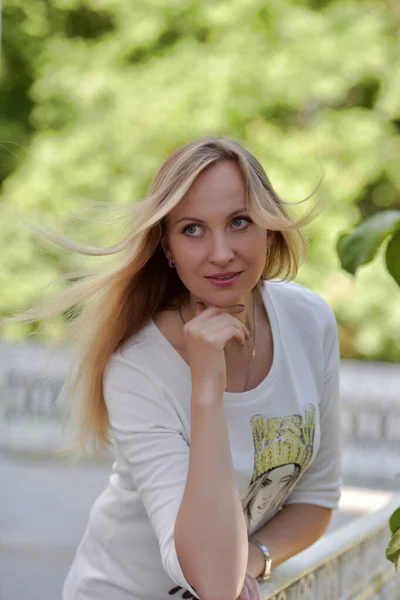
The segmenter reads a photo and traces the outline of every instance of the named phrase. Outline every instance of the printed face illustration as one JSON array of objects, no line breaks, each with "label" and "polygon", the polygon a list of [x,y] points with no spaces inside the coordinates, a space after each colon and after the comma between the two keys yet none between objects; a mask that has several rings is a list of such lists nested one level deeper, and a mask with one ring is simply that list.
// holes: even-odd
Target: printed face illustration
[{"label": "printed face illustration", "polygon": [[271,517],[282,505],[285,501],[299,477],[301,471],[300,466],[294,463],[289,463],[270,470],[256,480],[251,486],[245,504],[245,514],[247,522],[250,526]]},{"label": "printed face illustration", "polygon": [[261,519],[272,505],[276,506],[284,500],[292,483],[297,480],[299,473],[299,469],[298,465],[292,463],[276,467],[261,477],[261,483],[258,484],[257,489],[248,506],[248,512],[251,520],[257,521]]},{"label": "printed face illustration", "polygon": [[301,475],[308,467],[313,455],[315,427],[315,406],[308,403],[303,414],[288,415],[280,417],[270,417],[260,414],[253,415],[250,420],[254,447],[254,459],[253,474],[247,492],[242,498],[242,504],[249,531],[253,531],[262,522],[266,522],[274,516],[280,509],[289,496]]}]

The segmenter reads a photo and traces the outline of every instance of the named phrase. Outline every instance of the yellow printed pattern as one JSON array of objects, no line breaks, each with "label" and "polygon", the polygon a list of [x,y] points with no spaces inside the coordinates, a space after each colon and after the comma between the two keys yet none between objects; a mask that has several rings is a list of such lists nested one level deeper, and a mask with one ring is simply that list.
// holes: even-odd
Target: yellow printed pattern
[{"label": "yellow printed pattern", "polygon": [[315,429],[315,407],[311,404],[307,404],[304,415],[291,415],[281,418],[269,418],[263,415],[254,415],[251,420],[255,452],[253,477],[251,483],[264,474],[279,466],[291,463],[298,464],[302,470],[306,469],[312,457]]}]

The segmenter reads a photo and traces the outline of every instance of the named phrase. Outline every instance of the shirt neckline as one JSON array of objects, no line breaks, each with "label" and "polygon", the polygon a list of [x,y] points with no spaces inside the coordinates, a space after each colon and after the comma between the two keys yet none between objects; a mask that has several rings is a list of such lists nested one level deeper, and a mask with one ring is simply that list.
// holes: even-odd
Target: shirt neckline
[{"label": "shirt neckline", "polygon": [[[271,383],[275,379],[276,373],[280,359],[281,349],[280,344],[279,325],[275,309],[269,290],[268,283],[265,279],[260,287],[261,294],[271,327],[271,333],[273,341],[273,358],[270,370],[264,379],[254,388],[246,391],[238,392],[224,392],[224,400],[232,402],[258,398]],[[152,318],[150,321],[150,331],[159,344],[162,346],[169,359],[180,372],[184,372],[184,376],[191,382],[191,371],[190,367],[157,326]]]}]

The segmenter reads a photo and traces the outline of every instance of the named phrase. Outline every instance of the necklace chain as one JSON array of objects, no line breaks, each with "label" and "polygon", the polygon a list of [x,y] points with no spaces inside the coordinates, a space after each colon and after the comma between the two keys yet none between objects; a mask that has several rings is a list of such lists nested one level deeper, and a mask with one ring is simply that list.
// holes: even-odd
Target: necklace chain
[{"label": "necklace chain", "polygon": [[[255,295],[253,292],[253,320],[254,324],[253,341],[253,347],[252,356],[247,374],[245,386],[243,391],[246,391],[251,373],[254,361],[256,351],[257,333],[257,325],[256,306]],[[181,309],[181,306],[179,306],[179,312],[182,320],[185,325],[186,323],[183,317]]]}]

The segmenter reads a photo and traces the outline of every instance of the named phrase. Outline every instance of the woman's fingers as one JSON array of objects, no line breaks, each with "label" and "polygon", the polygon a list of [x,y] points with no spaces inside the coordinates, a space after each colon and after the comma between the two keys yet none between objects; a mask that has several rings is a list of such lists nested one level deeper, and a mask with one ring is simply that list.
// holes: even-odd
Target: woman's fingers
[{"label": "woman's fingers", "polygon": [[240,595],[237,600],[261,600],[261,597],[259,585],[256,579],[246,573],[244,584]]},{"label": "woman's fingers", "polygon": [[216,327],[210,325],[210,328],[204,331],[204,335],[212,342],[216,344],[219,347],[225,347],[227,343],[231,340],[237,341],[240,345],[244,346],[247,336],[241,324],[234,322],[229,322],[227,323],[223,323]]},{"label": "woman's fingers", "polygon": [[247,575],[246,578],[246,583],[248,584],[250,592],[249,599],[252,600],[261,600],[260,590],[259,585],[257,581],[253,576]]},{"label": "woman's fingers", "polygon": [[251,600],[250,598],[246,584],[246,582],[243,587],[239,597],[238,600]]}]

